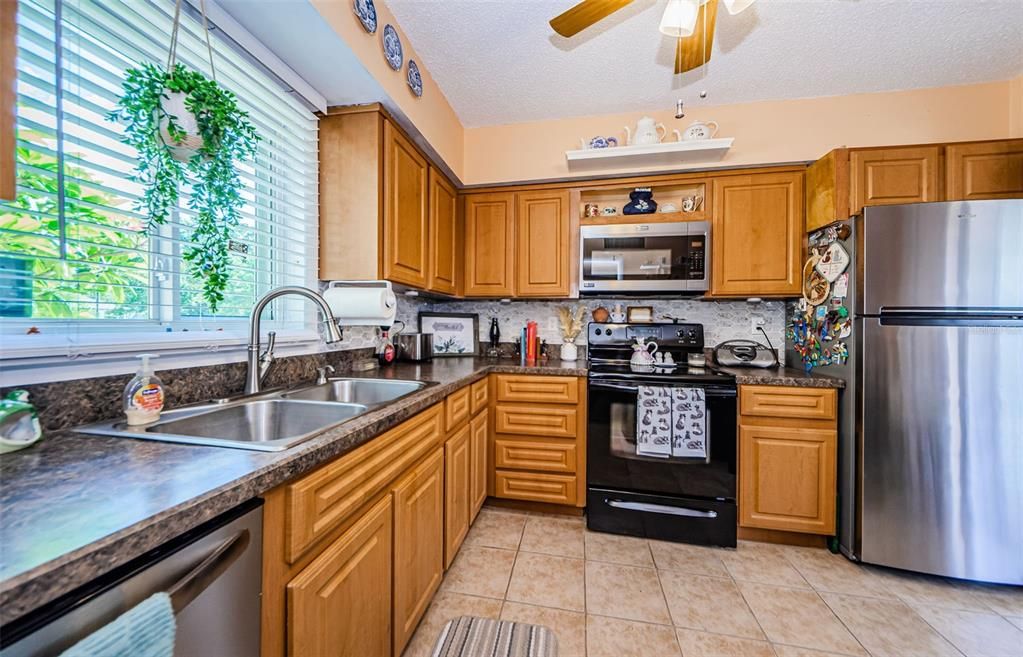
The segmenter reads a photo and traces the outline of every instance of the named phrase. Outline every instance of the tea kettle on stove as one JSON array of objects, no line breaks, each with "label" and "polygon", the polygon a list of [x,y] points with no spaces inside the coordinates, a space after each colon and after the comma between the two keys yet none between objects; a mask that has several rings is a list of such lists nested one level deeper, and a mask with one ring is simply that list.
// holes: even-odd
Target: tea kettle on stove
[{"label": "tea kettle on stove", "polygon": [[[659,347],[657,343],[653,340],[648,341],[644,338],[640,337],[636,337],[633,346],[633,352],[629,365],[638,367],[647,366],[651,366],[656,362],[653,354],[657,352]],[[653,348],[652,352],[650,349],[651,345]]]}]

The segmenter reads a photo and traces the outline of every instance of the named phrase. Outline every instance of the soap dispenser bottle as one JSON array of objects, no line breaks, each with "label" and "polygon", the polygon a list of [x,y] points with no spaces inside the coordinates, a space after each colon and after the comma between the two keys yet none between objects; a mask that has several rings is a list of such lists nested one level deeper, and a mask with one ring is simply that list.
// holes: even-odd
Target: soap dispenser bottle
[{"label": "soap dispenser bottle", "polygon": [[142,361],[140,367],[133,379],[129,382],[125,389],[123,403],[128,425],[138,425],[147,424],[158,420],[164,405],[164,394],[162,382],[155,375],[150,364],[150,359],[157,357],[151,354],[142,354],[137,357]]}]

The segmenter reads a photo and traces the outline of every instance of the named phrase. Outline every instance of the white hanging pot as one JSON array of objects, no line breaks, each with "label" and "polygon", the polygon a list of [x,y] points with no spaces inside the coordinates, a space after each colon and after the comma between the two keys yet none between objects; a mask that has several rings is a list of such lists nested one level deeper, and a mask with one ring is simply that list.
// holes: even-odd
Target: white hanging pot
[{"label": "white hanging pot", "polygon": [[[204,141],[200,133],[197,118],[185,105],[187,94],[183,92],[174,92],[166,90],[160,104],[164,114],[160,118],[159,126],[161,138],[171,152],[173,158],[185,163],[203,147]],[[176,124],[186,133],[184,139],[179,142],[172,137],[168,129],[169,120],[167,115],[174,116]]]}]

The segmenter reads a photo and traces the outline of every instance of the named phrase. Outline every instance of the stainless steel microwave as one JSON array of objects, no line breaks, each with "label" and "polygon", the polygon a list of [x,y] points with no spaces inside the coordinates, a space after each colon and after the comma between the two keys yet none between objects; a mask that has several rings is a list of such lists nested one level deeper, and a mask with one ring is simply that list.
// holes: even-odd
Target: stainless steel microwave
[{"label": "stainless steel microwave", "polygon": [[584,294],[607,293],[671,293],[702,292],[709,289],[710,265],[710,222],[673,222],[669,223],[594,225],[580,227],[580,292]]}]

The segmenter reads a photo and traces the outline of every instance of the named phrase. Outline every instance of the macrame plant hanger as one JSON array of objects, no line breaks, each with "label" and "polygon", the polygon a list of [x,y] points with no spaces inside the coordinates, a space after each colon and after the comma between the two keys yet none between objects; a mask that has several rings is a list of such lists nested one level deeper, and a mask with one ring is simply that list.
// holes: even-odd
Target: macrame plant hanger
[{"label": "macrame plant hanger", "polygon": [[[172,31],[167,64],[166,72],[171,73],[176,62],[176,53],[180,23],[180,18],[181,8],[183,0],[176,0]],[[213,53],[206,9],[205,0],[200,0],[200,10],[205,38],[207,47],[210,66],[210,77],[216,83],[216,78]]]}]

